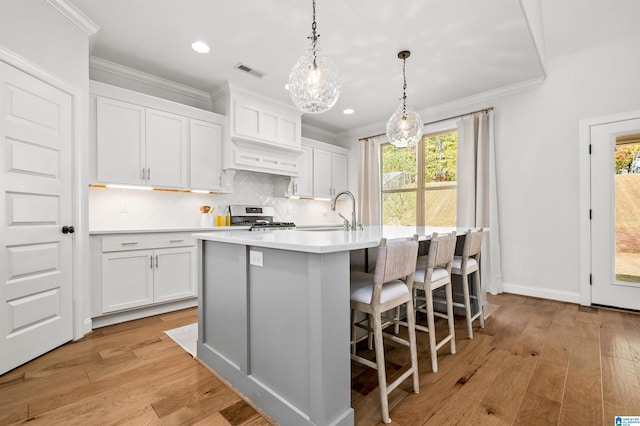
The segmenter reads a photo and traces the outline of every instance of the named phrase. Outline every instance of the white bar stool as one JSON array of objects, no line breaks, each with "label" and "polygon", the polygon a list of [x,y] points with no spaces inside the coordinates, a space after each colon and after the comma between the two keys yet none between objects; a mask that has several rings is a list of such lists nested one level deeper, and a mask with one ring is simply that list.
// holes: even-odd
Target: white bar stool
[{"label": "white bar stool", "polygon": [[[351,272],[350,298],[352,330],[352,359],[378,371],[382,418],[383,422],[390,423],[388,403],[388,395],[408,377],[413,376],[413,393],[419,393],[419,383],[416,340],[414,327],[415,323],[412,299],[412,288],[418,250],[418,237],[414,236],[413,240],[388,242],[383,238],[380,244],[374,273]],[[383,336],[393,341],[409,347],[411,362],[411,366],[392,383],[387,384],[385,366]],[[356,322],[356,311],[366,312],[373,323],[373,330],[376,362],[375,363],[356,354],[356,327],[369,328]],[[408,329],[408,341],[397,336],[383,332],[382,313],[406,304]]]}]

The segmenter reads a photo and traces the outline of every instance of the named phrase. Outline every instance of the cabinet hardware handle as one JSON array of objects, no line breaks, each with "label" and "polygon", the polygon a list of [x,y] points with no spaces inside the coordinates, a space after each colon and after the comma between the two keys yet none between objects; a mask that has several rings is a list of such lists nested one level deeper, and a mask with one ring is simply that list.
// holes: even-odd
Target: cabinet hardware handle
[{"label": "cabinet hardware handle", "polygon": [[148,256],[150,257],[150,269],[153,269],[153,257],[152,255]]},{"label": "cabinet hardware handle", "polygon": [[171,243],[175,243],[182,242],[185,240],[183,239],[178,239],[174,240],[172,240],[168,241]]},{"label": "cabinet hardware handle", "polygon": [[146,180],[146,168],[142,168],[142,180]]},{"label": "cabinet hardware handle", "polygon": [[157,254],[155,257],[156,268],[157,268],[159,267],[158,256]]},{"label": "cabinet hardware handle", "polygon": [[135,245],[140,244],[137,242],[125,242],[121,243],[122,246]]},{"label": "cabinet hardware handle", "polygon": [[147,180],[150,180],[150,168],[147,168]]}]

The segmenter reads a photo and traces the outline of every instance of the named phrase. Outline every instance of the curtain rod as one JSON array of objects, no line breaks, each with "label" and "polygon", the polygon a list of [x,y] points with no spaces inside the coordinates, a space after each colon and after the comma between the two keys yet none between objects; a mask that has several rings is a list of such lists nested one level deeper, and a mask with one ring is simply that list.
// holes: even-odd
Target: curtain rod
[{"label": "curtain rod", "polygon": [[[481,112],[486,112],[494,110],[494,107],[490,107],[488,108],[482,109],[466,113],[453,116],[446,118],[441,119],[426,123],[422,126],[425,126],[438,123],[445,121],[451,120],[457,118],[461,118],[466,116],[475,114]],[[363,140],[381,136],[383,136],[387,133],[382,133],[380,134],[374,135],[366,137],[360,138],[357,140]]]}]

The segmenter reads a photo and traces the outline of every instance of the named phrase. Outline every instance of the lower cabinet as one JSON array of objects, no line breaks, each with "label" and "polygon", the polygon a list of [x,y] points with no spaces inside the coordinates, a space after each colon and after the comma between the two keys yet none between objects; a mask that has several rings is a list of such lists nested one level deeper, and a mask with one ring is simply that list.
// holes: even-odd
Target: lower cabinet
[{"label": "lower cabinet", "polygon": [[186,299],[195,299],[197,295],[197,265],[195,239],[188,234],[128,234],[97,237],[93,244],[95,264],[99,263],[99,272],[94,271],[94,279],[98,277],[99,285],[94,284],[93,315],[97,316],[138,309]]}]

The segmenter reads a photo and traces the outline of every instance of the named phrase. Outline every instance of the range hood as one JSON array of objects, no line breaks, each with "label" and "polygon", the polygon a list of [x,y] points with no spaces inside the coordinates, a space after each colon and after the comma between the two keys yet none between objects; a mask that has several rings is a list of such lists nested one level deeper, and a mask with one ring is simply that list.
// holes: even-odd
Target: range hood
[{"label": "range hood", "polygon": [[289,176],[300,176],[299,156],[302,152],[301,145],[301,112],[290,105],[273,100],[239,87],[228,81],[212,98],[214,111],[225,115],[226,119],[225,135],[223,145],[223,169],[243,170]]}]

